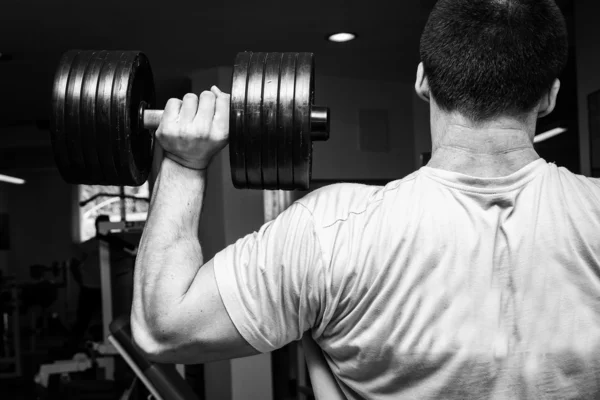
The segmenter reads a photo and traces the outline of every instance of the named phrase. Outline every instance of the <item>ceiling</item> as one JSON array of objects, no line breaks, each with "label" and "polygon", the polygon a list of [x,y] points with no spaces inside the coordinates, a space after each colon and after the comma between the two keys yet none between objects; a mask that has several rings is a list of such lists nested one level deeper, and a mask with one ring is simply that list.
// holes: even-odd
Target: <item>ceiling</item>
[{"label": "ceiling", "polygon": [[[3,95],[1,117],[16,120],[42,117],[45,110],[53,73],[61,53],[71,48],[92,49],[142,49],[150,58],[158,88],[173,85],[194,70],[215,66],[230,65],[238,51],[310,51],[315,53],[319,74],[397,80],[414,74],[418,53],[418,38],[427,13],[422,4],[431,2],[410,1],[401,7],[399,1],[375,1],[366,6],[364,1],[353,0],[253,1],[244,0],[212,1],[183,0],[161,1],[139,1],[109,0],[99,1],[63,0],[2,0],[3,8],[11,11],[0,15],[0,52],[10,55],[12,60],[0,64],[0,85]],[[325,41],[325,34],[339,30],[352,30],[360,35],[359,40],[346,44],[335,44]]]},{"label": "ceiling", "polygon": [[[418,61],[419,36],[435,0],[304,0],[295,2],[280,0],[233,0],[223,1],[173,0],[169,1],[141,0],[128,1],[122,0],[84,1],[80,0],[3,0],[0,16],[0,52],[9,56],[0,58],[0,147],[16,146],[24,139],[16,127],[26,121],[47,119],[51,84],[55,68],[61,54],[68,49],[142,49],[150,58],[155,77],[159,99],[182,94],[177,92],[191,71],[215,66],[230,65],[237,51],[310,51],[315,53],[317,69],[320,75],[331,75],[367,79],[412,81]],[[336,44],[325,41],[325,34],[341,30],[357,32],[359,39],[345,44]],[[559,0],[560,4],[567,14],[573,0]],[[10,135],[6,126],[12,126]]]}]

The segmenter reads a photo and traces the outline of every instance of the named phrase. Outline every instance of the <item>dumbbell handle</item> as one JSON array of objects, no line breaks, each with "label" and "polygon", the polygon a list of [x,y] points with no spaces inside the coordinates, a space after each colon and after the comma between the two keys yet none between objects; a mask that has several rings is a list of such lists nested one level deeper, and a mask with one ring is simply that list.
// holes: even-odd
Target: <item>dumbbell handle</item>
[{"label": "dumbbell handle", "polygon": [[[324,141],[328,140],[330,127],[329,120],[329,107],[312,106],[311,111],[311,137],[313,141]],[[140,121],[145,129],[155,130],[159,126],[164,110],[146,109],[143,103],[140,107]]]}]

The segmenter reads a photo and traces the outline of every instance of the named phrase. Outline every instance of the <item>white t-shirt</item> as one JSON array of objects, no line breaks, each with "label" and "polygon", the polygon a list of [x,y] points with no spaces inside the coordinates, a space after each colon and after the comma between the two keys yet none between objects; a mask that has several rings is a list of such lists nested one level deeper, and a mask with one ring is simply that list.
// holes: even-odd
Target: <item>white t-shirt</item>
[{"label": "white t-shirt", "polygon": [[230,317],[242,336],[260,352],[268,352],[300,338],[307,329],[321,348],[342,392],[350,399],[600,399],[600,181],[577,175],[540,159],[509,176],[500,178],[477,178],[425,166],[401,180],[380,187],[352,184],[336,184],[314,192],[292,205],[276,219],[215,255],[215,274],[220,293]]}]

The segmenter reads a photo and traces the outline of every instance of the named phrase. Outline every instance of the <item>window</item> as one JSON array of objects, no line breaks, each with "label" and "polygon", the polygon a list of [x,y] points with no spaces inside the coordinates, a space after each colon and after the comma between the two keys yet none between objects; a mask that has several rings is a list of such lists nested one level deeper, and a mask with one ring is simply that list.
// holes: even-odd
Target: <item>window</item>
[{"label": "window", "polygon": [[79,185],[78,194],[79,206],[79,236],[78,241],[81,242],[88,240],[96,235],[95,226],[95,222],[98,215],[108,215],[111,221],[120,221],[124,213],[127,221],[138,221],[146,219],[149,206],[149,190],[148,181],[144,185],[137,187],[124,187],[125,200],[121,202],[121,187],[115,186]]}]

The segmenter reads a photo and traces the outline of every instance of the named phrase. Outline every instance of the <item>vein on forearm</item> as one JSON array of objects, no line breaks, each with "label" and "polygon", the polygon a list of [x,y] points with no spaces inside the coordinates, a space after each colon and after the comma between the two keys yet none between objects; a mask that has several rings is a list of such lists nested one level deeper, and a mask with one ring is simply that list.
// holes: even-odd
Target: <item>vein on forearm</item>
[{"label": "vein on forearm", "polygon": [[170,310],[181,302],[203,262],[202,252],[198,236],[198,226],[202,208],[206,175],[205,171],[193,171],[179,165],[166,158],[162,163],[155,185],[145,229],[141,239],[136,265],[135,277],[134,306],[148,319],[167,317]]}]

